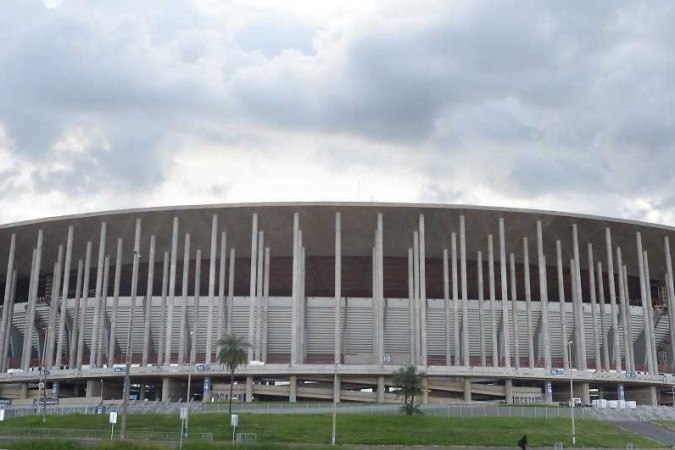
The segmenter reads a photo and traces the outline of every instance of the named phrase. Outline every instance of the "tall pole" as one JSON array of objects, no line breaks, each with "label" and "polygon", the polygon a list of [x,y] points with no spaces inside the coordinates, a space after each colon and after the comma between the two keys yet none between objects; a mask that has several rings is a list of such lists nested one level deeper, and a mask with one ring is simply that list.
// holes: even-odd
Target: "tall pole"
[{"label": "tall pole", "polygon": [[41,405],[42,409],[42,424],[46,423],[46,383],[45,362],[45,358],[47,339],[49,333],[48,329],[44,328],[42,330],[44,333],[43,344],[43,348],[41,358],[41,365],[42,385],[42,389],[40,390],[42,395],[43,404]]},{"label": "tall pole", "polygon": [[137,218],[136,222],[134,247],[133,254],[132,281],[130,301],[130,315],[128,332],[127,336],[126,357],[126,363],[124,379],[122,412],[120,432],[120,439],[126,439],[128,406],[130,387],[130,379],[131,357],[132,349],[131,340],[133,336],[132,332],[134,319],[134,313],[136,298],[136,292],[138,280],[138,270],[140,255],[140,246],[141,220]]},{"label": "tall pole", "polygon": [[[570,411],[572,431],[572,445],[576,445],[575,420],[574,410],[575,406],[574,398],[573,393],[573,378],[571,362],[571,358],[568,358],[569,381],[570,383]],[[571,354],[571,346],[574,341],[569,341],[567,345],[568,347],[568,354],[572,355]]]},{"label": "tall pole", "polygon": [[[332,426],[331,445],[335,446],[336,442],[336,426],[337,404],[337,398],[334,398],[333,404],[332,419]],[[337,374],[337,368],[338,362],[335,362],[334,367],[334,387],[337,386],[338,381]]]}]

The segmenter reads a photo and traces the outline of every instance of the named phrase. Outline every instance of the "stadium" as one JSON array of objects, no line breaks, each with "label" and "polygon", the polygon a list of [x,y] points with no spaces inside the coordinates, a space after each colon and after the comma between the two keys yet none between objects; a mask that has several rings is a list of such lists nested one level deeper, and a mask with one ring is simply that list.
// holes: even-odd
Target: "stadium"
[{"label": "stadium", "polygon": [[241,401],[276,401],[397,402],[391,375],[403,365],[413,364],[426,374],[423,403],[499,402],[510,403],[566,402],[572,397],[587,405],[594,399],[634,400],[639,404],[673,404],[675,380],[672,376],[675,351],[674,289],[669,239],[675,232],[673,227],[602,217],[542,211],[455,205],[364,203],[263,203],[133,209],[42,219],[0,226],[0,295],[4,295],[0,327],[0,397],[5,403],[26,404],[46,394],[45,402],[120,400],[129,355],[132,399],[166,401],[215,401],[229,398],[229,374],[216,360],[216,341],[230,330],[250,342],[249,364],[237,369],[234,396]]}]

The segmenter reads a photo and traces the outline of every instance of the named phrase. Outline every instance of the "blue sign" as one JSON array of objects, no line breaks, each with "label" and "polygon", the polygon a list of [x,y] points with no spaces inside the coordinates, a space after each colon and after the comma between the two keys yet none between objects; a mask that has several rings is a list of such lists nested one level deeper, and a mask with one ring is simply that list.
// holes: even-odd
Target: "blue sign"
[{"label": "blue sign", "polygon": [[553,374],[551,375],[562,375],[564,374],[564,370],[562,369],[552,369],[551,373]]},{"label": "blue sign", "polygon": [[210,366],[207,364],[197,364],[196,366],[198,371],[206,371],[210,370]]},{"label": "blue sign", "polygon": [[117,373],[125,373],[126,371],[126,367],[114,367],[114,372]]}]

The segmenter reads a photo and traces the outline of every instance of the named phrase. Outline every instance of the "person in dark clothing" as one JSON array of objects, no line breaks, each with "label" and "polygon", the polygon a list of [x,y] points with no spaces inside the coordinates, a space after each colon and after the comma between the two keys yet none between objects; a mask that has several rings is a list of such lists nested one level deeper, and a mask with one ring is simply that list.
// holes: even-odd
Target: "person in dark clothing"
[{"label": "person in dark clothing", "polygon": [[519,448],[520,447],[521,450],[526,450],[527,444],[527,437],[528,436],[524,435],[518,440],[517,444]]}]

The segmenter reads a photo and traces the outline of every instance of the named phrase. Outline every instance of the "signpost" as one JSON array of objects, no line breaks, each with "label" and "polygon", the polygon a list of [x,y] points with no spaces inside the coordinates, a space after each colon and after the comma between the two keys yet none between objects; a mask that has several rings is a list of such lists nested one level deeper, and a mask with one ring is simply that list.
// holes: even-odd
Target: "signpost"
[{"label": "signpost", "polygon": [[180,439],[179,448],[181,448],[182,450],[183,437],[185,433],[187,421],[188,419],[188,407],[181,407],[179,412],[179,416],[181,420],[181,424]]},{"label": "signpost", "polygon": [[4,409],[0,409],[0,422],[4,421],[5,411]]},{"label": "signpost", "polygon": [[239,414],[232,414],[231,417],[231,426],[233,429],[233,436],[232,441],[235,442],[236,429],[238,425]]},{"label": "signpost", "polygon": [[109,417],[109,422],[111,425],[111,440],[113,440],[114,434],[114,427],[117,421],[117,412],[110,412]]}]

